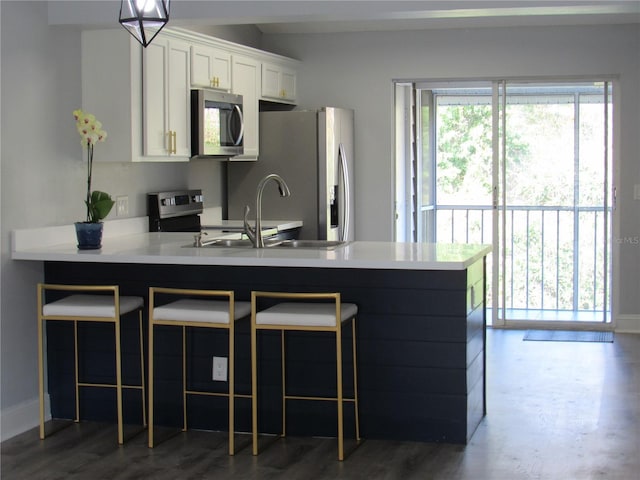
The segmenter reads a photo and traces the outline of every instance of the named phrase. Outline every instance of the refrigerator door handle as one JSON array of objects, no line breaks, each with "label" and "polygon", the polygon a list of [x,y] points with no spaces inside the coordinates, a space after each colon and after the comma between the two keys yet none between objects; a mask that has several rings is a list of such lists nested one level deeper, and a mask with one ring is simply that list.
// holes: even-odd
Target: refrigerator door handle
[{"label": "refrigerator door handle", "polygon": [[349,237],[350,211],[349,169],[345,150],[343,144],[340,142],[338,152],[338,160],[342,175],[344,193],[343,204],[344,204],[343,213],[341,235],[341,241],[347,241]]}]

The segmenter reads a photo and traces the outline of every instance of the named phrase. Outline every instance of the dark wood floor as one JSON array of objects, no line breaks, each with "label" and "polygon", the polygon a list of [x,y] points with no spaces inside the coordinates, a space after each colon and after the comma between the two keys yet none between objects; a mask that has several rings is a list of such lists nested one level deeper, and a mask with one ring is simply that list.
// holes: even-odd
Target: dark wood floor
[{"label": "dark wood floor", "polygon": [[1,443],[1,479],[155,479],[343,479],[492,479],[588,479],[625,480],[637,479],[640,471],[640,335],[616,334],[614,343],[523,342],[523,332],[496,330],[488,333],[488,413],[468,445],[396,442],[369,439],[344,462],[336,461],[335,441],[331,439],[291,438],[279,441],[255,458],[247,447],[234,457],[226,456],[226,434],[192,431],[177,435],[153,449],[146,448],[146,434],[139,435],[121,447],[116,446],[114,426],[86,423],[71,426],[40,442],[35,429]]}]

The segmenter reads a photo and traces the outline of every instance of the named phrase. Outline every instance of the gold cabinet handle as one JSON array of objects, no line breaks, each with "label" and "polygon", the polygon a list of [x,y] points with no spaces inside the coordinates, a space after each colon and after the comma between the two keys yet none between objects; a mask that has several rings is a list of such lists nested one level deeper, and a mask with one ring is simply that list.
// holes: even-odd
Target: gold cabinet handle
[{"label": "gold cabinet handle", "polygon": [[167,132],[168,140],[168,153],[171,154],[176,154],[177,152],[177,147],[176,132],[174,131],[169,131]]},{"label": "gold cabinet handle", "polygon": [[219,77],[213,77],[210,81],[210,86],[213,87],[219,87]]}]

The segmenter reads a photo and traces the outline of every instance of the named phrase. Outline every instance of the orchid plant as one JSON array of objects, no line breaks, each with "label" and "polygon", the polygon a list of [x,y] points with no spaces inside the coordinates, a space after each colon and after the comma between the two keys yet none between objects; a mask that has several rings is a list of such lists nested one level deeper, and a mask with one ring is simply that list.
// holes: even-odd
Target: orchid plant
[{"label": "orchid plant", "polygon": [[87,147],[87,162],[88,166],[87,183],[87,192],[85,202],[87,209],[86,223],[98,223],[108,215],[114,204],[114,202],[109,194],[101,191],[91,191],[93,156],[94,147],[96,143],[105,141],[107,134],[102,128],[102,124],[96,119],[94,115],[86,113],[79,109],[73,112],[76,123],[77,129],[81,137],[82,145]]}]

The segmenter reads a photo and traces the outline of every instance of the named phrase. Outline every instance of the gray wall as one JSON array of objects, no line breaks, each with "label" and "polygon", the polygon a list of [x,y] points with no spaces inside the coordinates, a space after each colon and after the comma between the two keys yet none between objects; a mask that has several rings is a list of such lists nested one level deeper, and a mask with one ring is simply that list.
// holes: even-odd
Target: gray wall
[{"label": "gray wall", "polygon": [[261,48],[262,35],[259,29],[254,25],[237,25],[233,26],[194,26],[186,27],[193,31],[232,42],[239,43],[251,47],[259,49]]},{"label": "gray wall", "polygon": [[[639,127],[640,40],[637,26],[504,29],[315,35],[265,36],[262,48],[304,60],[298,76],[300,104],[309,107],[331,104],[353,108],[356,112],[356,180],[357,238],[364,240],[391,240],[393,233],[392,78],[460,78],[506,76],[619,74],[622,101],[620,113],[619,213],[621,220],[617,239],[640,237],[638,202],[631,199],[633,183],[640,183]],[[72,223],[83,216],[85,166],[70,112],[80,106],[80,34],[72,27],[48,27],[45,2],[1,2],[0,6],[1,28],[1,165],[0,308],[1,366],[0,401],[3,439],[37,424],[37,396],[35,283],[42,279],[42,267],[35,262],[19,262],[10,260],[10,232],[15,229]],[[95,164],[95,187],[129,197],[131,217],[145,215],[144,197],[148,191],[186,185],[204,188],[209,206],[219,206],[220,164],[199,162],[194,164]],[[624,244],[620,245],[619,309],[640,331],[640,298],[637,287],[640,282],[640,245]]]}]

